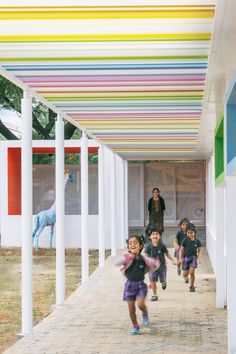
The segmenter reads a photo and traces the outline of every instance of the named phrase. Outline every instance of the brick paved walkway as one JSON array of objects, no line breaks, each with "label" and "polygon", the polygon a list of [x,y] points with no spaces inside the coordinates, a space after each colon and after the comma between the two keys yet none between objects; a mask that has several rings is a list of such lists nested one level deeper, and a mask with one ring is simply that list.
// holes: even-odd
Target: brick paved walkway
[{"label": "brick paved walkway", "polygon": [[[40,353],[51,354],[61,353],[86,354],[95,354],[99,353],[108,354],[137,354],[146,353],[150,354],[189,353],[214,353],[222,354],[227,353],[227,347],[226,310],[215,309],[215,279],[205,249],[202,263],[196,273],[196,279],[197,293],[189,293],[187,285],[183,283],[183,279],[176,276],[176,268],[168,260],[168,285],[166,291],[160,290],[159,301],[154,303],[149,300],[151,294],[149,293],[147,301],[151,322],[150,326],[142,329],[142,333],[137,336],[130,336],[130,324],[126,303],[122,301],[124,279],[118,269],[114,267],[114,258],[110,257],[106,262],[104,269],[97,269],[87,284],[81,285],[77,291],[66,301],[66,305],[57,309],[41,323],[34,328],[34,335],[22,339],[5,351],[5,354],[36,354]],[[140,311],[137,315],[141,318]]]}]

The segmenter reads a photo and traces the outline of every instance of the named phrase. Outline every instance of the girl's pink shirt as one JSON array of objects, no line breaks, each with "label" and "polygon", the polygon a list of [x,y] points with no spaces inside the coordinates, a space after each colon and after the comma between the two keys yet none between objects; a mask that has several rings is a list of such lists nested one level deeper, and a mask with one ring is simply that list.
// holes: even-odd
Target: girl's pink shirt
[{"label": "girl's pink shirt", "polygon": [[[117,266],[122,265],[122,268],[121,266],[120,270],[125,276],[125,271],[130,267],[134,259],[134,257],[132,254],[128,253],[126,253],[120,258],[116,261],[116,264]],[[146,265],[145,273],[149,271],[154,271],[158,269],[160,265],[160,263],[158,259],[156,259],[150,258],[144,255],[142,255]]]}]

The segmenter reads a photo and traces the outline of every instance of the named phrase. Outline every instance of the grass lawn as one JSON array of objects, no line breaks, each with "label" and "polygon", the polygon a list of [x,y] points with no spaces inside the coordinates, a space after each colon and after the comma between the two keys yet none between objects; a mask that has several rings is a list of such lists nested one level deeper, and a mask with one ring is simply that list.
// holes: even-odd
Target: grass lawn
[{"label": "grass lawn", "polygon": [[[21,332],[21,299],[20,295],[21,283],[21,248],[0,248],[0,353],[13,344],[16,340],[16,334]],[[41,321],[43,318],[49,314],[51,305],[55,304],[55,291],[56,285],[55,280],[56,252],[54,248],[51,252],[49,249],[39,249],[38,255],[33,254],[33,311],[34,325]],[[80,249],[67,249],[65,258],[66,262],[66,298],[77,288],[81,278],[81,254]],[[89,252],[89,262],[90,274],[95,270],[98,265],[98,250],[93,250]],[[106,257],[111,253],[107,250]]]}]

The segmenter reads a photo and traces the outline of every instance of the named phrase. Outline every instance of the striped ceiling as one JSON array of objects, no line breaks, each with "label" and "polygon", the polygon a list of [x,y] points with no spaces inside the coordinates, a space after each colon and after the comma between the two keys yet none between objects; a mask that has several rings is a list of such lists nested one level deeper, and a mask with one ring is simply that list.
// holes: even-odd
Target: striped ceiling
[{"label": "striped ceiling", "polygon": [[111,0],[109,6],[22,6],[0,7],[0,66],[52,104],[77,126],[81,127],[126,159],[193,158],[200,155],[197,148],[208,62],[215,8],[214,1],[206,0],[182,0],[136,1],[115,2]]}]

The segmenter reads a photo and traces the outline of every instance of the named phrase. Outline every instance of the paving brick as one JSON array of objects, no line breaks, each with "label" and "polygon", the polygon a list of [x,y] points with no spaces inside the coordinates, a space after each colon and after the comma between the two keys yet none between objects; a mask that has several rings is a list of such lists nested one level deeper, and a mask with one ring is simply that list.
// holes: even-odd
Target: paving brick
[{"label": "paving brick", "polygon": [[[206,251],[204,250],[201,264],[196,272],[196,293],[189,293],[189,286],[183,282],[183,278],[176,276],[176,268],[168,260],[168,285],[165,291],[159,288],[159,301],[155,302],[150,301],[151,294],[149,289],[147,301],[151,322],[150,326],[141,329],[141,334],[136,336],[129,335],[131,327],[126,303],[122,301],[123,289],[125,279],[114,265],[114,256],[107,260],[104,268],[98,268],[91,277],[89,282],[80,286],[70,297],[64,306],[57,309],[34,328],[33,336],[24,337],[3,353],[8,354],[55,354],[59,353],[74,354],[139,354],[144,353],[153,354],[202,353],[227,354],[227,331],[226,310],[215,309],[215,277],[210,266]],[[141,322],[141,312],[137,310],[138,317]]]}]

